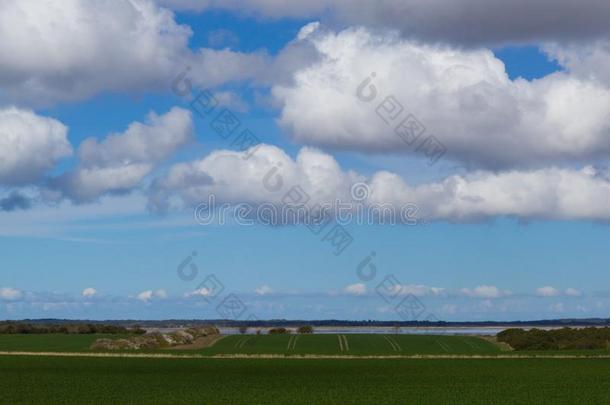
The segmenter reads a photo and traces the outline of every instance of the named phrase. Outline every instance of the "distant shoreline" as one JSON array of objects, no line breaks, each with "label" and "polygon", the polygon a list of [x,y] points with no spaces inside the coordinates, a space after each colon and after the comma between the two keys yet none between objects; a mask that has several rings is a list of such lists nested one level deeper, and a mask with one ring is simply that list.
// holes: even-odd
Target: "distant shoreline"
[{"label": "distant shoreline", "polygon": [[475,328],[483,329],[502,328],[526,328],[599,327],[610,326],[610,319],[595,318],[585,319],[559,319],[524,321],[442,321],[438,320],[430,321],[378,321],[374,320],[354,321],[332,319],[322,320],[289,320],[285,319],[253,320],[203,319],[180,319],[146,320],[127,319],[103,320],[55,319],[36,319],[8,320],[2,322],[21,322],[35,324],[60,324],[81,323],[104,324],[132,327],[136,325],[146,329],[153,328],[179,328],[202,325],[215,325],[222,328],[237,328],[241,326],[246,326],[252,328],[279,327],[296,327],[304,325],[313,325],[316,329],[331,328],[391,328],[395,327],[416,329],[437,328],[450,328],[454,329]]}]

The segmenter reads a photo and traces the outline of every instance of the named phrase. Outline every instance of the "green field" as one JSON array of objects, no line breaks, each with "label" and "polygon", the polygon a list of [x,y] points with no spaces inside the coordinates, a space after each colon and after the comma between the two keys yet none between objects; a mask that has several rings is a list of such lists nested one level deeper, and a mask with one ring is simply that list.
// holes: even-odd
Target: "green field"
[{"label": "green field", "polygon": [[[159,353],[181,355],[212,356],[235,355],[260,355],[299,356],[313,355],[324,356],[401,356],[424,355],[484,355],[493,356],[498,355],[521,356],[525,355],[560,356],[570,355],[577,356],[610,356],[610,350],[557,350],[535,351],[504,351],[498,346],[484,339],[471,336],[435,335],[405,335],[353,334],[338,335],[334,334],[314,334],[312,335],[230,335],[224,337],[211,347],[193,350],[162,349],[139,351],[126,351],[130,353]],[[81,335],[50,334],[46,335],[0,335],[0,351],[51,352],[92,352],[90,346],[97,338],[108,338],[117,339],[125,336],[119,335]]]},{"label": "green field", "polygon": [[[485,340],[474,337],[452,336],[352,334],[337,335],[336,334],[315,335],[236,335],[226,336],[211,347],[197,350],[170,350],[175,353],[214,355],[247,354],[309,355],[402,355],[425,354],[495,354],[501,352],[497,346]],[[94,340],[103,337],[117,338],[121,336],[96,335],[0,335],[0,351],[10,351],[87,352]]]},{"label": "green field", "polygon": [[348,334],[341,335],[331,334],[312,335],[236,335],[228,336],[216,343],[213,347],[200,350],[201,353],[212,354],[275,354],[298,355],[316,354],[321,355],[401,355],[424,354],[492,354],[499,353],[500,349],[495,345],[485,340],[474,337],[449,336],[413,335]]},{"label": "green field", "polygon": [[3,334],[0,337],[0,351],[18,351],[41,352],[72,352],[87,351],[90,346],[96,339],[103,338],[108,338],[117,339],[125,336],[122,335],[108,335],[102,334],[92,335],[84,334],[82,335],[76,334]]},{"label": "green field", "polygon": [[123,358],[67,358],[0,356],[0,382],[1,402],[9,404],[30,403],[63,404],[112,403],[174,404],[183,403],[218,403],[249,404],[289,403],[304,404],[318,403],[339,404],[378,403],[386,404],[421,403],[508,404],[522,403],[547,404],[569,403],[588,404],[610,403],[610,361],[597,359],[568,360],[564,359],[306,359],[149,359]]}]

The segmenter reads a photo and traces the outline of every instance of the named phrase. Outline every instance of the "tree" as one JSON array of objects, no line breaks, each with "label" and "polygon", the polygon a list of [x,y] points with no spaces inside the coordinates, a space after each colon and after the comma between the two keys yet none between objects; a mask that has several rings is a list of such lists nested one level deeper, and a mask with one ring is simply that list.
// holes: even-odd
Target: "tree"
[{"label": "tree", "polygon": [[297,331],[300,334],[311,334],[315,331],[314,330],[313,326],[309,325],[303,325],[305,326],[300,326]]}]

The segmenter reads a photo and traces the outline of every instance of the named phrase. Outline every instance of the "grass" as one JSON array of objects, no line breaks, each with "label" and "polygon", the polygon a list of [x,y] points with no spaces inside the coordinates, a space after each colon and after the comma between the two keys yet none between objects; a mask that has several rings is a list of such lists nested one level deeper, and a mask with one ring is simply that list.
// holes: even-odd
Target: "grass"
[{"label": "grass", "polygon": [[[500,349],[492,343],[476,337],[415,335],[346,334],[342,335],[329,334],[311,335],[236,335],[228,336],[219,341],[212,347],[199,350],[197,353],[213,355],[218,354],[269,354],[302,355],[312,354],[323,355],[401,355],[424,354],[495,354],[500,353]],[[347,344],[341,343],[340,336]]]},{"label": "grass", "polygon": [[[398,355],[421,354],[494,354],[500,351],[494,344],[476,337],[449,336],[350,334],[341,335],[344,343],[343,351],[339,335],[312,334],[314,335],[233,335],[225,337],[217,342],[212,347],[195,350],[172,350],[173,353],[182,353],[214,355],[219,354],[259,354],[304,355],[310,354],[325,355]],[[89,346],[98,338],[118,338],[123,336],[113,335],[51,335],[0,335],[0,351],[71,352],[90,352]]]},{"label": "grass", "polygon": [[[231,335],[223,338],[210,347],[193,350],[162,349],[142,351],[141,353],[164,353],[184,355],[204,355],[209,356],[220,355],[243,354],[250,355],[265,354],[285,356],[316,355],[380,356],[439,355],[552,355],[568,355],[587,356],[610,355],[609,350],[533,351],[505,351],[497,345],[479,337],[446,335],[441,336],[427,335],[415,335],[347,334],[343,335],[348,347],[342,351],[339,336],[335,334],[314,334],[312,335]],[[89,345],[99,338],[120,338],[124,335],[78,335],[51,334],[47,335],[0,335],[0,351],[57,352],[92,352]],[[140,351],[127,351],[132,354]]]},{"label": "grass", "polygon": [[117,339],[125,336],[123,335],[116,335],[96,334],[88,335],[66,334],[36,334],[10,335],[0,334],[0,351],[20,351],[43,352],[72,352],[89,351],[89,347],[96,339],[103,338],[108,338]]},{"label": "grass", "polygon": [[320,360],[302,359],[163,359],[103,358],[63,358],[0,356],[0,388],[3,403],[46,403],[50,404],[117,403],[150,404],[173,403],[213,403],[254,404],[287,403],[303,404],[416,403],[510,404],[517,403],[553,404],[562,403],[610,403],[610,362],[606,360],[587,359],[577,360],[547,359],[491,359],[479,360],[383,359]]}]

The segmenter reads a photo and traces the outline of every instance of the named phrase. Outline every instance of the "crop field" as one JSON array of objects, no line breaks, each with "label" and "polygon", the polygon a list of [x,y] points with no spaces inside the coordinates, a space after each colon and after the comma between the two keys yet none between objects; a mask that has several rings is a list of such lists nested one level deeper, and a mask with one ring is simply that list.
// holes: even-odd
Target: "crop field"
[{"label": "crop field", "polygon": [[[451,336],[411,335],[347,334],[314,335],[232,335],[222,338],[211,347],[194,350],[170,350],[175,353],[215,355],[246,354],[309,355],[402,355],[425,354],[492,354],[499,353],[500,349],[492,343],[476,337]],[[88,348],[97,338],[121,338],[117,335],[0,335],[0,351],[71,352],[92,351]]]},{"label": "crop field", "polygon": [[[207,356],[253,355],[302,356],[402,356],[425,355],[442,355],[535,356],[610,356],[610,350],[556,350],[534,351],[505,351],[499,346],[485,339],[472,336],[436,335],[328,334],[314,334],[310,335],[232,335],[224,336],[211,347],[186,349],[151,349],[139,351],[124,351],[129,353]],[[27,334],[25,335],[0,335],[0,352],[81,352],[85,353],[98,352],[90,349],[91,344],[98,338],[120,339],[125,335],[105,335]]]},{"label": "crop field", "polygon": [[564,359],[320,359],[162,359],[0,356],[0,388],[3,403],[17,404],[22,403],[73,404],[96,403],[172,403],[213,403],[256,404],[289,403],[303,404],[316,403],[352,404],[365,403],[432,403],[499,404],[532,403],[540,404],[571,403],[601,404],[610,402],[610,361],[597,359],[568,360]]},{"label": "crop field", "polygon": [[499,353],[500,349],[492,343],[476,337],[419,335],[346,334],[314,335],[234,335],[225,337],[216,343],[213,347],[201,349],[201,353],[212,354],[275,354],[298,355],[314,354],[323,355],[396,355],[431,354],[492,354]]},{"label": "crop field", "polygon": [[98,334],[94,335],[62,334],[2,334],[0,337],[0,351],[19,351],[42,352],[66,352],[87,351],[90,346],[96,339],[103,338],[108,338],[117,339],[123,337],[123,335],[112,335]]}]

